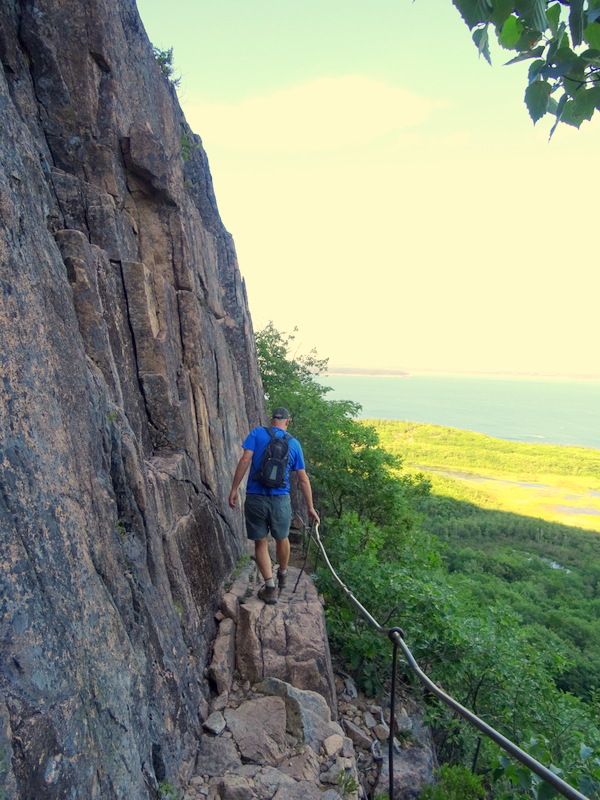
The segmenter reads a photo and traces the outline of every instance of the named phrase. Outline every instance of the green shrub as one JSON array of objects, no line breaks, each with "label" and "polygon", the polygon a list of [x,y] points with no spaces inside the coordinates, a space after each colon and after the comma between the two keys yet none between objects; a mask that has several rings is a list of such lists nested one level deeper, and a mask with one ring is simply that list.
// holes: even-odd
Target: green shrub
[{"label": "green shrub", "polygon": [[182,78],[174,78],[173,53],[173,47],[166,50],[163,50],[153,45],[152,47],[154,56],[159,66],[164,77],[168,79],[173,86],[178,87]]},{"label": "green shrub", "polygon": [[482,777],[474,774],[467,768],[459,765],[452,766],[445,764],[437,772],[437,782],[424,787],[419,796],[420,800],[484,800],[486,792],[482,785]]}]

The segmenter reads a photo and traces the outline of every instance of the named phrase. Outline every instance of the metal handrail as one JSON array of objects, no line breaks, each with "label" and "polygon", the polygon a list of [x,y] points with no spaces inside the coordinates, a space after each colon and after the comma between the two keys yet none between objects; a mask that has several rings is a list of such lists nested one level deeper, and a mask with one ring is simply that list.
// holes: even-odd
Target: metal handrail
[{"label": "metal handrail", "polygon": [[[569,800],[589,800],[581,793],[572,787],[554,773],[451,697],[434,683],[419,666],[403,638],[404,634],[399,628],[386,628],[380,625],[362,605],[338,576],[331,563],[319,535],[319,524],[315,522],[313,530],[315,540],[331,573],[346,597],[366,620],[379,632],[388,636],[395,645],[401,649],[410,667],[424,686],[458,714],[482,732],[538,776],[551,785],[561,794]],[[392,799],[392,767],[393,757],[391,745],[393,722],[390,718],[390,800]]]}]

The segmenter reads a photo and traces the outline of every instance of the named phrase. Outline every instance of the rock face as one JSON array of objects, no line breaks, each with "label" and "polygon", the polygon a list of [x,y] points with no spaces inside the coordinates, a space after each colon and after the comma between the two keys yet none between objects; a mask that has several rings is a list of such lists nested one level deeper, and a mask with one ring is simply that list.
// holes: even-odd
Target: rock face
[{"label": "rock face", "polygon": [[157,786],[194,763],[210,690],[202,674],[214,628],[215,590],[244,547],[241,516],[228,510],[227,495],[243,431],[263,421],[262,395],[246,298],[232,242],[219,219],[206,158],[199,138],[190,132],[171,86],[156,62],[132,0],[4,0],[0,16],[0,585],[0,796],[24,800],[63,798],[94,800],[155,798]]}]

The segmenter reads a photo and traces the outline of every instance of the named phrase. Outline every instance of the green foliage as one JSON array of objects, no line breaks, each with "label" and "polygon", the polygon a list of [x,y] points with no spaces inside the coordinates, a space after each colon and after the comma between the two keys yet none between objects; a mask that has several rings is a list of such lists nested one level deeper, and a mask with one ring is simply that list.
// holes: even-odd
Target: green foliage
[{"label": "green foliage", "polygon": [[[416,423],[380,422],[375,425],[383,443],[395,452],[398,447],[407,461],[418,463],[424,468],[443,466],[453,478],[433,474],[431,494],[416,500],[418,508],[423,514],[423,526],[443,543],[442,558],[451,575],[465,577],[475,602],[506,604],[529,625],[551,637],[558,652],[568,653],[568,660],[555,678],[557,687],[588,700],[600,681],[600,557],[597,533],[500,510],[494,506],[493,497],[477,488],[486,484],[467,481],[467,468],[499,478],[539,479],[541,470],[546,471],[543,481],[550,481],[549,472],[572,486],[573,475],[585,485],[596,486],[592,477],[600,464],[599,451],[500,441],[478,434]],[[558,564],[569,569],[552,569]]]},{"label": "green foliage", "polygon": [[531,59],[525,96],[526,105],[534,123],[549,112],[557,118],[549,136],[553,134],[559,121],[578,127],[585,120],[589,120],[600,106],[600,3],[596,0],[563,0],[553,3],[546,0],[452,0],[473,33],[473,38],[481,54],[491,63],[489,44],[490,28],[495,34],[498,42],[505,49],[517,51],[508,64]]},{"label": "green foliage", "polygon": [[393,453],[408,454],[410,462],[442,467],[450,467],[480,474],[492,473],[497,477],[518,475],[521,480],[534,481],[547,474],[566,476],[588,477],[598,482],[600,490],[600,450],[580,447],[564,447],[556,445],[520,443],[494,438],[487,435],[429,424],[401,421],[371,420],[366,423],[375,428],[384,447]]},{"label": "green foliage", "polygon": [[174,87],[178,87],[181,81],[181,77],[174,78],[173,47],[166,50],[163,50],[153,45],[152,48],[154,56],[164,77],[166,77]]},{"label": "green foliage", "polygon": [[250,554],[246,552],[241,554],[235,566],[231,572],[227,581],[225,582],[224,587],[227,590],[229,590],[237,578],[250,561]]},{"label": "green foliage", "polygon": [[475,774],[465,767],[458,765],[452,766],[445,764],[436,772],[437,783],[425,786],[419,796],[419,800],[482,800],[486,795],[481,776]]},{"label": "green foliage", "polygon": [[231,574],[232,579],[235,580],[239,576],[242,571],[250,562],[250,557],[249,553],[245,552],[240,555],[240,556]]},{"label": "green foliage", "polygon": [[176,789],[169,781],[164,781],[159,784],[158,789],[158,796],[159,800],[180,800],[181,796],[181,792]]},{"label": "green foliage", "polygon": [[301,441],[313,487],[316,504],[322,515],[339,518],[346,512],[356,513],[360,518],[380,524],[394,523],[408,530],[412,525],[414,516],[410,506],[410,498],[428,491],[428,482],[420,478],[400,477],[393,472],[400,467],[400,459],[389,454],[379,444],[379,437],[373,428],[361,424],[355,419],[361,406],[350,401],[328,400],[326,396],[330,389],[322,385],[316,378],[326,370],[327,361],[318,358],[314,349],[307,355],[291,354],[296,332],[288,335],[279,333],[270,322],[256,337],[258,357],[267,406],[271,409],[281,405],[289,409],[294,419],[288,430]]},{"label": "green foliage", "polygon": [[343,800],[347,800],[353,794],[358,791],[359,785],[355,779],[351,774],[347,774],[343,771],[341,771],[338,777],[337,786]]},{"label": "green foliage", "polygon": [[[600,671],[590,648],[598,633],[600,567],[597,563],[597,534],[577,531],[577,547],[573,546],[573,529],[480,507],[474,502],[453,499],[450,488],[443,494],[430,493],[428,480],[407,474],[400,455],[423,464],[445,463],[439,439],[447,434],[427,425],[425,434],[408,422],[411,434],[403,438],[391,423],[363,424],[354,419],[359,406],[348,401],[327,401],[328,389],[315,379],[326,365],[313,352],[306,356],[291,355],[293,336],[282,336],[270,325],[256,337],[268,405],[290,407],[322,512],[321,539],[341,580],[381,625],[402,628],[407,643],[424,671],[450,694],[524,749],[543,743],[542,763],[563,770],[563,778],[573,785],[584,786],[590,799],[598,792],[598,765],[593,749],[600,741],[597,721],[600,692],[593,690],[594,678]],[[320,566],[317,578],[325,599],[331,645],[369,694],[387,689],[391,666],[391,644],[358,615],[328,568]],[[479,770],[493,781],[489,796],[509,800],[547,797],[547,789],[532,777],[514,780],[513,767],[500,761],[504,752],[433,698],[428,698],[427,721],[433,731],[440,760],[456,765],[472,764],[477,751]],[[483,436],[483,445],[470,443],[463,457],[470,468],[513,471],[519,461],[537,476],[569,467],[570,480],[598,481],[596,454],[580,449],[547,450],[547,460],[534,451],[521,452],[513,442],[504,445]],[[481,797],[476,777],[471,787],[465,770],[444,771],[445,797]],[[560,690],[560,680],[580,689],[581,698]],[[549,568],[549,558],[569,565],[570,573]],[[401,676],[407,684],[415,680],[407,665],[399,664]],[[454,457],[463,451],[458,441],[451,441]],[[390,452],[381,453],[380,434]]]},{"label": "green foliage", "polygon": [[188,161],[191,157],[193,153],[200,145],[195,141],[191,132],[186,129],[182,129],[180,140],[181,156],[184,162]]},{"label": "green foliage", "polygon": [[[509,788],[499,795],[499,800],[516,800],[528,798],[535,800],[546,800],[561,796],[552,786],[517,762],[513,761],[506,756],[500,756],[495,762],[493,774],[495,781],[503,780]],[[600,785],[600,761],[597,751],[580,742],[579,749],[570,765],[571,773],[575,775],[575,780],[571,779],[571,785],[591,800],[598,800]],[[549,770],[564,780],[568,780],[564,770],[554,765],[552,748],[548,739],[542,736],[531,739],[527,744],[526,750],[541,763],[547,765]]]}]

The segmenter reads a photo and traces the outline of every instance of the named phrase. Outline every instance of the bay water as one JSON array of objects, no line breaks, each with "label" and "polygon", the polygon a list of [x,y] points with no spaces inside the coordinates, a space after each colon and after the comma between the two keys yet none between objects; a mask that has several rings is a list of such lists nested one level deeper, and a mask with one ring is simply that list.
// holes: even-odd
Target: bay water
[{"label": "bay water", "polygon": [[407,377],[386,377],[325,374],[319,380],[331,389],[326,398],[356,401],[363,407],[359,418],[394,419],[429,423],[482,433],[498,438],[519,441],[600,448],[600,380],[580,380],[545,378],[414,374]]}]

